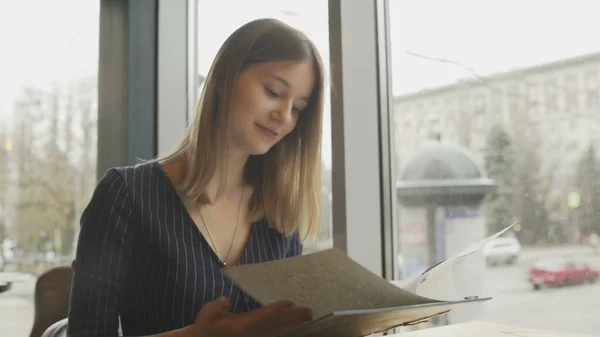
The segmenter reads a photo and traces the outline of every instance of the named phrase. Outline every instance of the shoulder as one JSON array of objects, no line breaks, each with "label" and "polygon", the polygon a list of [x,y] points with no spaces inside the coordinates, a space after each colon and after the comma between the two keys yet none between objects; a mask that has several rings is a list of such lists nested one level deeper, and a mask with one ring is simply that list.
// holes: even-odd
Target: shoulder
[{"label": "shoulder", "polygon": [[133,198],[137,195],[145,175],[149,175],[152,167],[148,163],[134,166],[122,166],[109,168],[100,176],[93,193],[91,202],[101,202],[119,203],[126,207],[132,207]]},{"label": "shoulder", "polygon": [[81,222],[82,228],[122,227],[127,229],[128,233],[132,231],[134,226],[127,226],[137,221],[139,214],[139,200],[144,200],[148,195],[142,195],[142,188],[146,189],[148,184],[144,185],[145,176],[150,176],[153,166],[149,163],[132,166],[122,166],[109,168],[99,178],[95,188],[89,201],[81,216]]},{"label": "shoulder", "polygon": [[141,190],[143,187],[145,182],[149,182],[151,180],[156,179],[155,163],[150,162],[136,165],[113,167],[105,171],[103,175],[99,180],[98,184],[98,188],[105,188],[109,185],[119,184],[124,188],[126,192],[135,195],[137,191]]},{"label": "shoulder", "polygon": [[118,168],[112,168],[105,171],[98,181],[94,193],[94,197],[128,193],[127,192],[126,187],[126,183],[123,175]]},{"label": "shoulder", "polygon": [[120,168],[110,168],[103,173],[99,178],[87,207],[82,215],[82,220],[89,218],[90,214],[97,218],[96,212],[101,212],[108,207],[112,210],[116,207],[123,209],[131,208],[131,194],[127,185],[124,173]]},{"label": "shoulder", "polygon": [[151,177],[156,176],[156,163],[152,162],[149,162],[140,164],[114,167],[107,170],[105,174],[114,175],[119,175],[125,184],[131,187],[138,185],[143,181]]}]

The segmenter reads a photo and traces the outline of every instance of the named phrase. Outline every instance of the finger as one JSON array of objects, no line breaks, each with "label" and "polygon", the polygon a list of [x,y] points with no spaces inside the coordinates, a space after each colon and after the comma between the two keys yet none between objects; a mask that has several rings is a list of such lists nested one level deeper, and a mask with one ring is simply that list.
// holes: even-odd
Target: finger
[{"label": "finger", "polygon": [[275,316],[279,319],[282,324],[287,324],[287,323],[295,325],[308,321],[312,320],[312,309],[305,307],[294,307],[285,309],[279,313]]},{"label": "finger", "polygon": [[285,310],[286,308],[290,308],[294,306],[294,302],[287,300],[281,300],[262,307],[253,311],[253,314],[259,316],[269,316],[282,310]]},{"label": "finger", "polygon": [[312,313],[310,309],[305,307],[295,307],[290,301],[282,301],[242,314],[238,314],[228,315],[225,319],[230,321],[226,324],[231,328],[236,327],[241,327],[246,336],[272,336],[288,330],[302,323],[312,319]]},{"label": "finger", "polygon": [[309,308],[301,307],[294,307],[285,309],[270,317],[262,321],[262,325],[267,328],[265,332],[268,335],[277,335],[293,328],[312,319],[312,312]]},{"label": "finger", "polygon": [[277,317],[283,318],[287,318],[297,320],[297,319],[306,320],[310,320],[312,316],[311,310],[305,307],[298,307],[294,305],[291,301],[279,301],[253,311],[252,316],[259,320],[263,319],[270,320],[277,320]]},{"label": "finger", "polygon": [[217,320],[221,318],[228,313],[230,308],[231,304],[229,299],[225,297],[221,297],[217,299],[207,303],[202,307],[199,315],[203,320],[211,322]]},{"label": "finger", "polygon": [[243,315],[248,317],[251,321],[259,321],[269,317],[280,311],[294,306],[293,302],[285,300],[276,302],[266,305],[247,313]]},{"label": "finger", "polygon": [[274,310],[284,309],[290,307],[294,306],[294,304],[292,301],[288,300],[282,300],[275,302],[268,305],[263,308],[270,308]]},{"label": "finger", "polygon": [[261,307],[246,313],[234,315],[231,318],[239,322],[245,322],[241,324],[251,329],[264,334],[270,330],[272,326],[280,324],[288,319],[295,320],[296,314],[288,318],[287,315],[288,309],[292,309],[295,308],[293,302],[286,300],[282,300]]}]

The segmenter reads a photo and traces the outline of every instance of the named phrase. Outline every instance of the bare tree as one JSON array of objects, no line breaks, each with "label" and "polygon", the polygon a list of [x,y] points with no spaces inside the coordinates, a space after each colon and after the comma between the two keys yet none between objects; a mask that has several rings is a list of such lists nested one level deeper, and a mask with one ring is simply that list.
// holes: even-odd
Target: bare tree
[{"label": "bare tree", "polygon": [[598,205],[600,201],[600,166],[594,145],[591,143],[588,148],[581,156],[576,169],[575,186],[581,197],[581,204],[577,209],[573,210],[574,215],[573,218],[576,218],[576,224],[571,224],[579,226],[580,234],[588,236],[592,233],[600,233],[600,213],[598,210]]},{"label": "bare tree", "polygon": [[[544,187],[542,171],[543,158],[539,151],[542,144],[542,140],[537,129],[533,126],[529,116],[526,112],[524,103],[521,98],[510,96],[509,101],[509,106],[512,124],[511,126],[515,149],[515,171],[514,178],[515,214],[521,220],[522,230],[519,234],[521,239],[527,243],[537,243],[547,240],[548,228],[548,212],[545,206],[548,195],[548,191]],[[518,93],[518,88],[513,88],[509,90],[514,94]]]},{"label": "bare tree", "polygon": [[17,120],[15,150],[18,159],[17,182],[19,190],[17,209],[16,235],[20,249],[31,252],[55,251],[66,256],[71,254],[77,227],[76,220],[93,188],[95,169],[96,90],[95,79],[83,78],[73,82],[66,86],[54,86],[51,90],[45,91],[38,88],[25,88],[15,110]]},{"label": "bare tree", "polygon": [[6,237],[6,216],[8,197],[7,199],[8,185],[8,178],[10,174],[8,164],[8,156],[12,146],[12,142],[7,133],[4,129],[0,129],[0,271],[2,270],[5,265],[1,262],[5,260],[3,245]]}]

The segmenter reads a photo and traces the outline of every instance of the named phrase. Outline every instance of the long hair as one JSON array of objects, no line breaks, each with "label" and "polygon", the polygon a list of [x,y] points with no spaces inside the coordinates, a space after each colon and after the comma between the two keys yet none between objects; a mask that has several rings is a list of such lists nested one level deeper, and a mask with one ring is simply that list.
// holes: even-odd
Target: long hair
[{"label": "long hair", "polygon": [[[174,152],[161,159],[166,162],[183,159],[184,165],[180,190],[186,197],[203,205],[211,202],[206,193],[206,186],[218,168],[227,172],[230,149],[230,122],[235,92],[235,84],[240,72],[250,65],[265,62],[312,61],[316,82],[307,106],[299,117],[295,128],[264,155],[250,156],[244,169],[244,181],[254,188],[249,207],[251,220],[256,221],[264,217],[269,226],[287,235],[299,230],[302,240],[316,237],[320,228],[321,186],[321,142],[324,95],[324,69],[322,59],[313,43],[300,31],[280,21],[272,19],[260,19],[245,24],[232,33],[220,48],[209,70],[193,122],[188,127],[181,142]],[[228,185],[227,179],[221,179],[218,191],[223,191]]]}]

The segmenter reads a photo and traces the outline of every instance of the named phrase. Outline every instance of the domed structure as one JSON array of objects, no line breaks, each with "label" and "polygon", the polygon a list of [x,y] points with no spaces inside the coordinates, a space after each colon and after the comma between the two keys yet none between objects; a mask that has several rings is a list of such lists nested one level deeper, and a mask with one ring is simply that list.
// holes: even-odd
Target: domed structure
[{"label": "domed structure", "polygon": [[401,180],[409,181],[424,180],[441,180],[464,179],[475,179],[482,178],[485,174],[482,168],[477,165],[471,155],[463,149],[453,144],[433,141],[424,144],[410,159],[407,163],[401,176]]},{"label": "domed structure", "polygon": [[422,145],[407,162],[400,175],[400,179],[397,184],[398,196],[405,202],[436,202],[446,204],[479,202],[486,194],[495,190],[496,186],[493,180],[486,177],[485,171],[468,151],[458,146],[449,143],[438,141],[431,141]]}]

